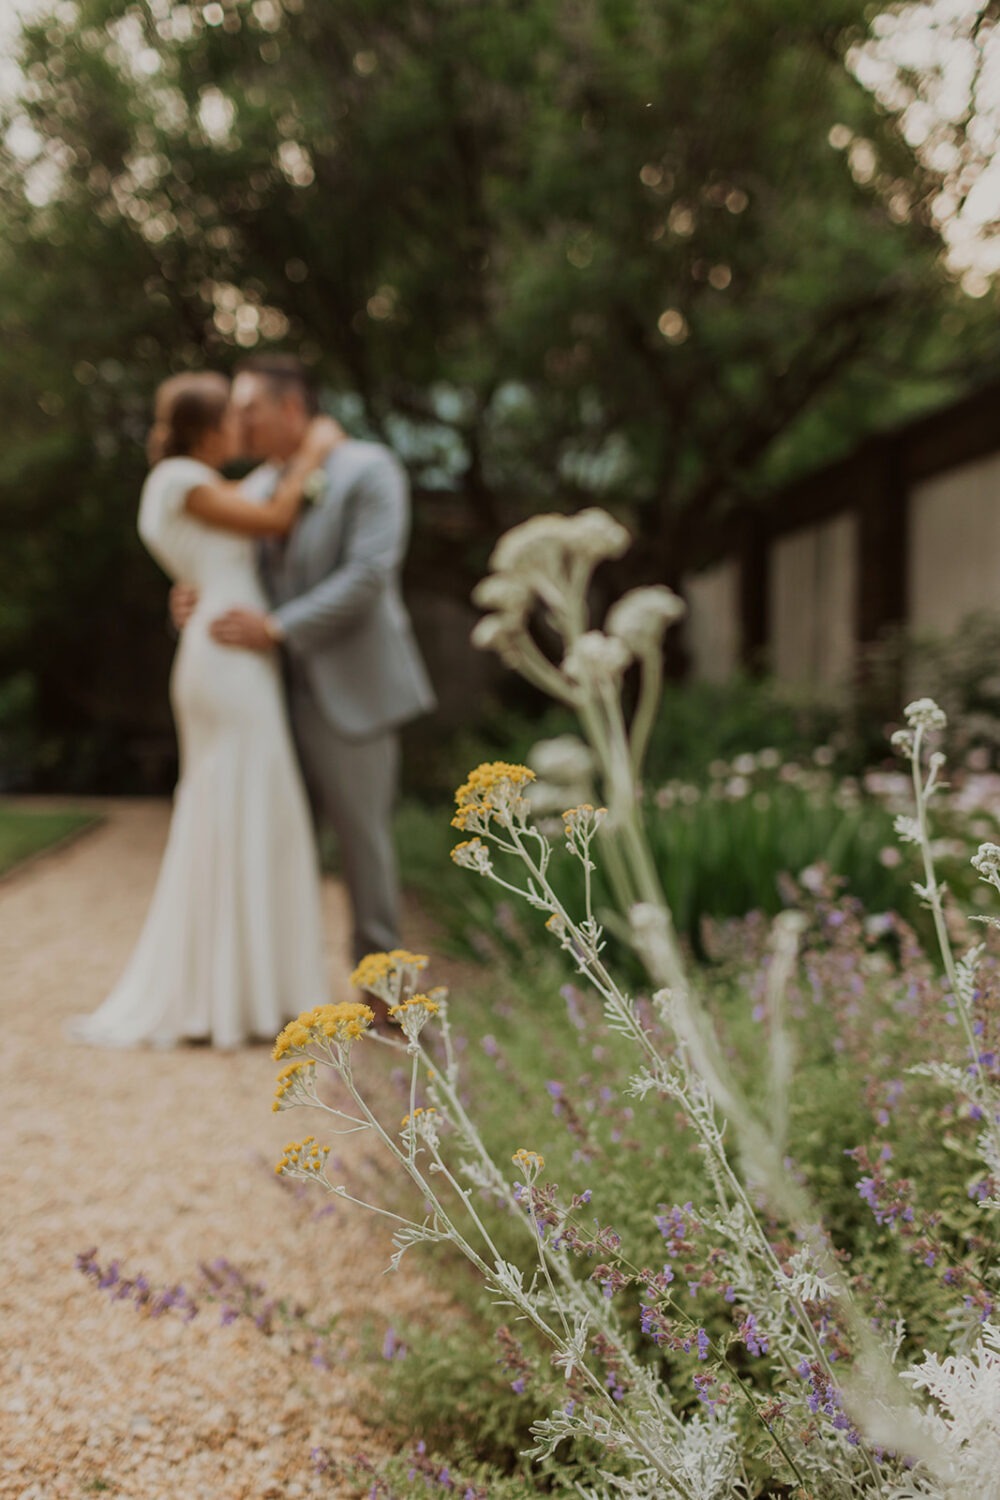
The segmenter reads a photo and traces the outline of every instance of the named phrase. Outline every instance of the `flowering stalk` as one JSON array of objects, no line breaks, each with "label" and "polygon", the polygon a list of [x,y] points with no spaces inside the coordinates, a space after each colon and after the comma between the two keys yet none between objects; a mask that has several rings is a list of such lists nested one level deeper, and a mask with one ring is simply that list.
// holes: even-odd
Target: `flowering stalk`
[{"label": "flowering stalk", "polygon": [[[404,1121],[405,1151],[383,1126],[357,1087],[351,1063],[351,1047],[371,1025],[372,1013],[366,1005],[320,1007],[299,1017],[279,1037],[274,1054],[279,1059],[291,1052],[300,1055],[307,1066],[318,1063],[331,1067],[342,1081],[362,1117],[410,1177],[433,1212],[433,1223],[422,1225],[358,1199],[327,1178],[323,1151],[311,1141],[289,1145],[277,1169],[280,1174],[318,1182],[334,1195],[381,1213],[403,1226],[396,1236],[397,1256],[416,1241],[450,1239],[498,1295],[507,1300],[537,1328],[570,1374],[577,1369],[599,1405],[608,1408],[608,1422],[654,1467],[672,1492],[684,1500],[698,1499],[619,1408],[586,1361],[579,1346],[579,1331],[589,1319],[578,1317],[576,1333],[569,1328],[544,1254],[541,1267],[563,1332],[552,1326],[505,1262],[469,1196],[445,1164],[437,1148],[436,1128],[422,1109]],[[426,996],[406,995],[406,981],[426,963],[421,955],[407,955],[395,962],[391,955],[372,955],[352,976],[355,982],[372,984],[380,998],[397,1000],[390,1010],[406,1032],[414,1060],[431,1063],[418,1038],[431,1013]],[[414,1143],[419,1132],[430,1150],[432,1170],[442,1174],[455,1191],[493,1259],[492,1268],[458,1226],[418,1163]],[[342,1119],[343,1112],[320,1099],[313,1088],[285,1088],[283,1073],[276,1102],[280,1109],[303,1104]],[[534,1158],[528,1169],[536,1176],[543,1159],[522,1151],[514,1160]],[[521,1216],[537,1246],[538,1235],[522,1212]]]},{"label": "flowering stalk", "polygon": [[[615,885],[632,916],[645,911],[646,928],[655,927],[655,943],[636,946],[656,980],[670,989],[673,1030],[692,1053],[716,1100],[736,1121],[754,1159],[764,1164],[764,1180],[793,1222],[814,1223],[816,1216],[801,1190],[789,1191],[778,1145],[759,1125],[731,1082],[723,1087],[719,1067],[708,1067],[705,1046],[696,1042],[704,1027],[693,1015],[690,986],[669,911],[639,815],[636,789],[659,696],[662,632],[683,613],[683,607],[668,590],[634,590],[609,611],[604,632],[564,633],[563,677],[578,691],[580,720],[602,774],[610,811],[604,836],[620,850]],[[522,832],[511,819],[511,803],[502,799],[496,815],[516,851],[530,869],[534,905],[547,903],[562,943],[601,994],[613,1023],[641,1047],[660,1080],[669,1071],[600,959],[591,937],[575,926],[528,853]],[[717,1129],[707,1130],[696,1112],[706,1146],[736,1200],[740,1202],[763,1260],[780,1277],[780,1269],[742,1182],[733,1169]],[[620,686],[626,665],[636,658],[641,664],[640,704],[629,735],[622,712]],[[853,1303],[823,1239],[815,1247],[870,1354],[875,1354],[862,1319],[853,1315]],[[816,1358],[833,1386],[833,1372],[803,1307],[793,1299],[797,1319]],[[506,660],[517,667],[517,642],[529,643],[525,612],[506,639]],[[491,561],[500,574],[519,555],[511,533]],[[564,619],[584,620],[584,608],[552,609],[550,584],[546,587],[551,622],[557,630]],[[477,832],[489,836],[494,813],[487,801],[481,808]],[[877,1478],[873,1458],[863,1447],[863,1458],[873,1478]],[[775,1068],[785,1069],[776,1041]]]},{"label": "flowering stalk", "polygon": [[[660,694],[662,634],[684,608],[668,589],[635,590],[611,608],[601,631],[588,628],[587,598],[593,569],[602,558],[620,556],[628,536],[611,518],[591,510],[577,517],[538,517],[501,539],[476,598],[493,612],[476,628],[476,640],[579,713],[608,806],[581,803],[563,814],[565,846],[583,867],[582,919],[549,879],[552,846],[531,819],[531,769],[499,762],[477,767],[457,793],[454,826],[467,836],[453,851],[454,861],[528,902],[599,995],[607,1024],[636,1047],[642,1062],[629,1091],[673,1099],[698,1139],[712,1200],[700,1214],[716,1240],[697,1285],[710,1288],[724,1272],[741,1321],[736,1334],[755,1358],[767,1353],[780,1398],[761,1404],[751,1379],[735,1374],[750,1409],[772,1436],[802,1494],[830,1499],[960,1493],[926,1488],[951,1471],[899,1388],[890,1350],[875,1336],[844,1275],[816,1208],[784,1161],[791,1057],[785,1024],[786,994],[798,959],[799,931],[792,916],[775,923],[769,980],[770,1080],[777,1109],[766,1123],[732,1075],[688,973],[640,814],[638,783]],[[384,1128],[355,1086],[349,1049],[370,1027],[368,1007],[322,1007],[285,1029],[278,1047],[304,1060],[286,1075],[276,1105],[320,1107],[352,1129],[373,1128],[429,1205],[424,1224],[397,1217],[395,1265],[413,1242],[449,1240],[471,1261],[493,1295],[529,1322],[551,1346],[553,1361],[588,1397],[535,1424],[536,1456],[551,1455],[562,1440],[590,1439],[625,1457],[629,1472],[607,1478],[623,1495],[643,1500],[668,1492],[688,1500],[726,1500],[749,1489],[727,1413],[709,1421],[676,1411],[668,1388],[629,1346],[610,1299],[635,1279],[649,1291],[641,1333],[716,1360],[728,1369],[727,1344],[698,1327],[677,1341],[656,1303],[675,1308],[667,1273],[635,1272],[610,1225],[586,1244],[566,1216],[559,1218],[554,1184],[539,1184],[543,1158],[521,1148],[513,1157],[523,1179],[513,1187],[485,1146],[462,1100],[443,992],[417,992],[424,957],[399,951],[365,959],[353,981],[387,1002],[410,1057],[410,1112],[398,1136]],[[602,848],[633,944],[657,988],[652,1000],[672,1042],[664,1049],[608,966],[591,891],[592,851]],[[473,1193],[478,1189],[509,1209],[532,1242],[528,1272],[503,1261]],[[305,1142],[289,1150],[281,1169],[347,1195],[328,1181],[320,1147]],[[349,1115],[320,1102],[313,1083],[317,1063],[336,1069],[353,1101]],[[945,962],[964,1024],[972,1037],[971,969],[946,950]],[[800,1240],[796,1252],[775,1242],[755,1201],[754,1184]],[[548,660],[530,633],[531,618],[539,610],[562,643],[561,661]],[[928,856],[926,800],[935,787],[937,764],[919,785],[916,836]],[[621,706],[623,677],[634,663],[640,672],[639,702],[629,724]],[[421,1037],[429,1021],[441,1027],[446,1066],[439,1072]],[[870,1445],[881,1430],[891,1431],[893,1447],[920,1463],[908,1476],[901,1460]],[[940,890],[925,860],[927,885],[939,935],[947,938]],[[581,1280],[570,1253],[608,1255],[589,1280]],[[723,1116],[736,1131],[744,1171],[736,1170]],[[417,1080],[427,1066],[429,1107],[417,1103]],[[496,854],[519,863],[519,879],[493,864]],[[1000,887],[1000,847],[984,876]],[[977,1096],[985,1097],[986,1075],[974,1053]],[[463,1151],[457,1171],[450,1163],[449,1139]],[[707,1405],[708,1373],[694,1387]],[[910,746],[919,761],[923,739],[917,731]],[[844,1408],[844,1387],[857,1427]]]},{"label": "flowering stalk", "polygon": [[[928,803],[940,786],[940,773],[945,764],[945,754],[937,750],[930,753],[925,774],[923,755],[926,735],[942,731],[948,723],[944,712],[929,698],[911,702],[903,712],[909,727],[892,735],[892,746],[909,759],[916,814],[915,821],[900,816],[896,823],[897,831],[905,841],[918,843],[924,872],[924,883],[915,887],[931,911],[940,952],[953,1001],[966,1040],[970,1069],[978,1085],[977,1093],[987,1112],[987,1132],[992,1148],[991,1167],[1000,1170],[1000,1125],[997,1093],[987,1076],[980,1058],[970,1006],[969,989],[960,965],[956,962],[944,914],[943,888],[938,880],[930,836]],[[986,882],[993,884],[994,862],[989,853],[995,846],[983,844],[972,862]]]}]

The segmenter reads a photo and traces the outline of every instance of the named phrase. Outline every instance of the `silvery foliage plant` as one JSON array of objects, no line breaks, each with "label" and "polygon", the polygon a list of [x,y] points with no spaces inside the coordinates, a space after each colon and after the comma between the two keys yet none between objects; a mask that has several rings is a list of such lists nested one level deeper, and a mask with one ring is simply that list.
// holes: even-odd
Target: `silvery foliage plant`
[{"label": "silvery foliage plant", "polygon": [[[600,998],[606,1025],[630,1043],[635,1061],[628,1088],[655,1133],[658,1119],[680,1114],[697,1137],[703,1169],[700,1201],[675,1210],[664,1232],[682,1236],[691,1224],[712,1235],[714,1280],[738,1310],[739,1326],[725,1339],[702,1328],[669,1271],[638,1270],[612,1230],[583,1234],[582,1197],[560,1198],[533,1142],[496,1161],[485,1147],[463,1095],[444,991],[418,992],[422,954],[374,955],[357,971],[356,982],[389,1003],[400,1040],[374,1034],[366,1006],[321,1008],[287,1029],[278,1055],[297,1059],[283,1071],[276,1107],[307,1106],[326,1114],[332,1131],[375,1133],[419,1191],[427,1216],[412,1220],[370,1204],[394,1224],[395,1264],[413,1243],[449,1241],[469,1259],[507,1318],[538,1331],[565,1386],[565,1398],[534,1429],[534,1457],[551,1457],[581,1439],[607,1454],[599,1489],[575,1488],[580,1495],[710,1500],[758,1494],[744,1464],[746,1431],[782,1494],[813,1500],[858,1496],[1000,1500],[1000,1332],[988,1322],[965,1334],[955,1353],[901,1365],[902,1326],[883,1318],[877,1330],[847,1280],[816,1205],[786,1164],[786,1135],[791,1059],[784,1000],[797,964],[802,918],[790,910],[773,922],[768,983],[767,1109],[750,1102],[732,1073],[676,936],[642,826],[639,792],[643,763],[660,699],[664,632],[683,615],[683,602],[665,586],[633,589],[611,607],[601,629],[592,627],[587,604],[594,568],[628,549],[628,532],[601,510],[535,517],[503,536],[474,598],[485,611],[473,639],[578,716],[586,744],[552,741],[541,754],[548,809],[554,788],[599,787],[603,802],[566,808],[558,835],[537,824],[530,768],[500,763],[478,767],[457,794],[455,862],[533,907],[578,973]],[[927,699],[910,705],[895,745],[912,767],[916,816],[901,820],[900,834],[920,847],[925,865],[921,888],[941,938],[946,978],[971,1059],[977,1056],[971,1011],[978,950],[954,959],[930,850],[927,812],[945,762],[933,745],[944,715]],[[406,1052],[410,1073],[410,1111],[399,1128],[380,1120],[355,1081],[351,1052],[361,1040]],[[591,881],[599,859],[650,983],[656,1025],[649,1025],[611,967]],[[926,1070],[981,1111],[981,1155],[991,1176],[1000,1177],[1000,1102],[986,1072],[964,1057],[927,1059]],[[280,1170],[350,1199],[311,1137],[286,1149]],[[635,1315],[641,1304],[641,1332],[669,1358],[693,1360],[698,1403],[676,1400],[662,1375],[664,1364],[637,1353]],[[556,838],[562,841],[579,869],[579,897],[570,909],[548,878]],[[495,1244],[486,1203],[504,1208],[522,1230],[523,1254],[512,1262]],[[319,1095],[315,1076],[321,1066],[335,1070],[351,1103],[334,1107]],[[1000,891],[1000,848],[989,844],[976,855],[980,874]],[[603,1282],[581,1276],[581,1254],[601,1254]],[[623,709],[623,682],[629,671],[638,679],[630,716]],[[542,651],[534,630],[539,619],[559,650]],[[432,1053],[423,1038],[428,1023],[438,1038]],[[609,1295],[627,1285],[633,1298]]]}]

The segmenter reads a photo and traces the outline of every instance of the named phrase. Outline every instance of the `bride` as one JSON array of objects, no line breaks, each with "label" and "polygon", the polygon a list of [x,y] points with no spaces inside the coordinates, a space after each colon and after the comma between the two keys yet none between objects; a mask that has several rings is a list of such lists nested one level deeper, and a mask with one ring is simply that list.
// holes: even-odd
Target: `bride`
[{"label": "bride", "polygon": [[309,477],[344,436],[335,422],[317,417],[271,500],[255,502],[217,472],[239,452],[239,437],[225,376],[201,372],[174,376],[158,390],[148,453],[153,465],[142,490],[138,526],[145,547],[172,578],[196,585],[199,603],[181,638],[171,677],[171,700],[179,739],[180,773],[167,845],[144,927],[123,975],[103,1005],[71,1027],[76,1039],[105,1046],[172,1045],[184,1039],[204,1039],[223,1049],[234,1047],[251,1037],[272,1037],[290,1016],[324,1001],[327,991],[321,936],[318,865],[309,813],[288,727],[276,655],[234,650],[215,644],[207,630],[212,619],[233,606],[266,609],[256,570],[254,538],[286,535],[296,518]]}]

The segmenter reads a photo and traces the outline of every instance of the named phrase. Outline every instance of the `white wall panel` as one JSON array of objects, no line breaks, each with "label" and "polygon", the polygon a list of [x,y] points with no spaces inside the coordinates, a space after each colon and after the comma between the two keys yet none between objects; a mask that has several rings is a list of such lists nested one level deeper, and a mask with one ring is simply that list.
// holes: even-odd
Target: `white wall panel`
[{"label": "white wall panel", "polygon": [[684,622],[685,640],[691,661],[691,674],[697,681],[724,682],[738,670],[740,663],[739,600],[739,567],[735,559],[729,559],[702,572],[685,577],[682,587],[689,608]]},{"label": "white wall panel", "polygon": [[855,516],[847,513],[822,524],[800,529],[776,540],[769,557],[770,631],[769,653],[771,669],[780,680],[835,689],[847,683],[853,666],[857,581]]},{"label": "white wall panel", "polygon": [[969,614],[979,611],[1000,612],[1000,455],[993,455],[931,478],[915,486],[911,492],[909,514],[910,540],[908,566],[909,629],[917,634],[951,634]]}]

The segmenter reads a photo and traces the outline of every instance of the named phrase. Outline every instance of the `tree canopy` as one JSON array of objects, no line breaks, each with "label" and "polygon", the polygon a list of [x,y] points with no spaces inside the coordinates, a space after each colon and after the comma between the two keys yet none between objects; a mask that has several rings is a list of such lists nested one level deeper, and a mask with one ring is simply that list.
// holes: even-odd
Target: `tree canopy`
[{"label": "tree canopy", "polygon": [[162,594],[133,540],[149,392],[170,370],[204,363],[227,368],[242,351],[275,344],[310,359],[350,428],[393,442],[409,465],[417,498],[414,567],[424,581],[463,596],[501,527],[529,511],[603,502],[637,530],[644,573],[674,580],[706,532],[875,426],[949,394],[996,359],[984,307],[962,296],[945,270],[931,208],[941,178],[915,157],[892,117],[854,78],[844,59],[868,35],[873,7],[854,0],[489,0],[213,0],[209,2],[65,0],[22,31],[23,89],[10,106],[0,172],[5,211],[0,233],[0,379],[8,436],[0,455],[5,550],[0,561],[0,675],[22,668],[40,695],[39,720],[66,728],[104,715],[112,743],[163,668]]}]

